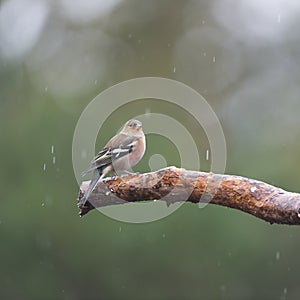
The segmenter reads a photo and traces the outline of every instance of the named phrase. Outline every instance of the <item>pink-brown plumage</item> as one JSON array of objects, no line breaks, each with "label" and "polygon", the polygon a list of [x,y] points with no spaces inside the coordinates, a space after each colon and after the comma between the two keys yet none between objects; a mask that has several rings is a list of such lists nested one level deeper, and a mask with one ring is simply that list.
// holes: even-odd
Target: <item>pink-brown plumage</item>
[{"label": "pink-brown plumage", "polygon": [[106,176],[109,172],[114,171],[114,172],[128,170],[137,164],[142,158],[145,152],[146,145],[145,136],[142,128],[142,124],[139,120],[131,120],[127,121],[120,132],[108,141],[104,148],[99,151],[99,152],[92,161],[90,166],[83,174],[94,171],[93,177],[89,186],[85,194],[79,202],[78,206],[83,206],[99,180]]}]

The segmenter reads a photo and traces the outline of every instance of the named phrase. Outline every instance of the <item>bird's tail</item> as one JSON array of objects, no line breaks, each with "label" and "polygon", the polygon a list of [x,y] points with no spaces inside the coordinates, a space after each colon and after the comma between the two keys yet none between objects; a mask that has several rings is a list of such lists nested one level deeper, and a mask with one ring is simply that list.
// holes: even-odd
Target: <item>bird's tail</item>
[{"label": "bird's tail", "polygon": [[100,167],[96,166],[90,166],[90,167],[82,172],[81,175],[83,177],[89,173],[93,171],[98,171],[96,170]]},{"label": "bird's tail", "polygon": [[98,181],[102,176],[103,174],[101,169],[96,169],[94,173],[91,181],[89,186],[84,195],[80,200],[78,204],[79,207],[84,205],[86,202],[91,193],[95,187]]}]

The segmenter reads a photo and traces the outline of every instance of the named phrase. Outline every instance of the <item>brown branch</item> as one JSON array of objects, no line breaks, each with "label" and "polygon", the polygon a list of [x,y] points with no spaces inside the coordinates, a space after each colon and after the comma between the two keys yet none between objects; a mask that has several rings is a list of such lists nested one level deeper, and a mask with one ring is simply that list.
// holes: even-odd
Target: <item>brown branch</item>
[{"label": "brown branch", "polygon": [[[244,211],[268,222],[273,223],[295,225],[300,225],[300,194],[284,191],[284,190],[259,181],[238,176],[226,175],[218,175],[211,173],[198,172],[171,167],[145,174],[136,174],[106,179],[98,183],[95,189],[90,196],[84,207],[80,207],[80,215],[82,216],[94,208],[140,201],[150,201],[156,199],[166,201],[167,205],[177,202],[187,201],[194,203],[210,203],[225,206]],[[82,197],[83,193],[88,187],[89,181],[82,183],[78,201]]]}]

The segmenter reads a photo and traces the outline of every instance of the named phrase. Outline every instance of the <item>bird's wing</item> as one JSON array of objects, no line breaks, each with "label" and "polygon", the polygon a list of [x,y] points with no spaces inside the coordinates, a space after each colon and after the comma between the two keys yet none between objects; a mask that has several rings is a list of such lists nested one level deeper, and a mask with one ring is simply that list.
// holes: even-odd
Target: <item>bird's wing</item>
[{"label": "bird's wing", "polygon": [[127,135],[123,133],[119,133],[119,134],[115,136],[107,143],[105,147],[108,148],[125,148],[133,144],[137,141],[138,137],[130,135]]},{"label": "bird's wing", "polygon": [[89,168],[85,170],[82,172],[82,176],[84,176],[88,173],[94,170],[95,170],[101,166],[96,162],[102,157],[105,158],[106,153],[110,150],[108,148],[104,148],[100,150],[98,154],[94,157],[90,164]]},{"label": "bird's wing", "polygon": [[95,164],[99,166],[105,166],[111,163],[115,160],[124,156],[128,154],[132,151],[135,144],[137,140],[137,137],[125,135],[126,134],[118,134],[118,135],[112,138],[107,144],[94,158],[91,163],[91,164]]},{"label": "bird's wing", "polygon": [[125,156],[132,152],[134,146],[137,141],[137,137],[125,135],[126,134],[119,134],[112,138],[103,149],[101,149],[97,155],[92,160],[89,168],[82,173],[83,176],[88,173],[94,170],[99,168],[103,168],[111,164],[115,160]]}]

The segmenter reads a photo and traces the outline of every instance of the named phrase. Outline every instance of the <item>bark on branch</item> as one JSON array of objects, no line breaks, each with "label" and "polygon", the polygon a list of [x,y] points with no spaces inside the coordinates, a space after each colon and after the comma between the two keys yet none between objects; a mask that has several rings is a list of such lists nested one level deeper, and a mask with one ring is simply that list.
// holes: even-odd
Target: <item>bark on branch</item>
[{"label": "bark on branch", "polygon": [[[284,191],[284,190],[259,181],[238,176],[224,175],[186,170],[173,167],[169,167],[155,172],[140,174],[134,174],[120,177],[108,178],[103,181],[99,182],[84,206],[80,207],[80,216],[84,215],[92,209],[105,206],[122,204],[130,202],[160,200],[164,201],[169,205],[173,203],[185,201],[195,203],[208,203],[225,206],[243,211],[271,223],[295,225],[300,225],[300,194]],[[81,184],[78,200],[79,201],[83,195],[89,184],[89,180]]]}]

